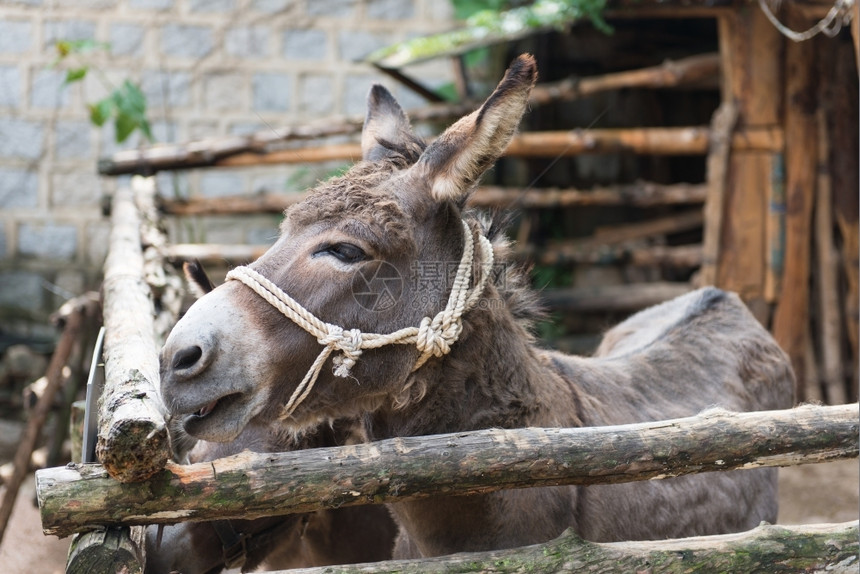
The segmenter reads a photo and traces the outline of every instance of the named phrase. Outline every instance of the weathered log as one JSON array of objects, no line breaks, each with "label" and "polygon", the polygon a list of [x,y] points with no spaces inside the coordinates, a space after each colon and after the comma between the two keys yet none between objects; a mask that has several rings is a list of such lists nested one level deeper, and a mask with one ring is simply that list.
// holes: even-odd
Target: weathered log
[{"label": "weathered log", "polygon": [[47,383],[35,406],[30,412],[28,421],[13,458],[14,470],[9,480],[4,480],[5,489],[0,506],[0,540],[1,542],[14,506],[20,486],[30,469],[31,457],[48,415],[54,403],[54,399],[64,379],[62,372],[68,360],[85,319],[85,310],[83,306],[69,314],[59,341],[50,361],[46,374]]},{"label": "weathered log", "polygon": [[[703,203],[706,191],[705,185],[684,183],[667,185],[648,182],[638,182],[633,184],[592,188],[587,190],[551,188],[535,188],[526,190],[493,186],[483,186],[476,189],[467,202],[469,206],[489,208],[549,208],[598,205],[602,206],[625,205],[648,207],[661,205],[692,204]],[[305,193],[266,193],[249,196],[231,196],[210,198],[198,197],[178,200],[160,199],[160,208],[164,213],[183,216],[200,215],[278,213],[308,197]]]},{"label": "weathered log", "polygon": [[631,284],[549,289],[541,291],[541,301],[550,309],[567,312],[634,312],[667,301],[691,291],[693,287],[688,283],[661,282]]},{"label": "weathered log", "polygon": [[159,371],[153,322],[154,312],[150,289],[144,280],[143,261],[139,231],[140,220],[130,189],[120,189],[114,198],[111,222],[110,247],[104,268],[105,372],[105,387],[99,402],[99,433],[96,450],[98,458],[113,477],[122,481],[140,480],[153,475],[163,468],[170,455],[169,439],[156,389]]},{"label": "weathered log", "polygon": [[600,92],[628,88],[665,88],[711,81],[716,85],[720,71],[720,59],[717,53],[707,53],[688,57],[677,60],[667,60],[660,65],[590,77],[578,78],[570,78],[559,82],[539,84],[532,90],[529,100],[530,105],[542,105],[557,101],[567,101],[586,97]]},{"label": "weathered log", "polygon": [[858,564],[858,521],[848,523],[789,526],[763,524],[747,532],[672,540],[599,543],[584,541],[570,529],[551,542],[514,549],[475,553],[465,553],[429,559],[394,561],[357,565],[348,565],[290,570],[290,574],[392,574],[406,572],[421,574],[451,574],[480,572],[498,574],[523,574],[537,572],[582,573],[629,572],[656,574],[679,574],[693,572],[772,572],[805,574],[812,571],[839,574],[856,573]]},{"label": "weathered log", "polygon": [[[799,43],[788,42],[786,48],[785,97],[785,123],[786,145],[785,155],[786,181],[785,189],[786,199],[785,253],[790,254],[785,260],[780,297],[774,313],[772,331],[776,340],[788,354],[797,377],[797,400],[805,400],[804,364],[806,340],[808,336],[810,265],[812,226],[812,211],[815,193],[817,160],[816,87],[815,44],[810,42]],[[787,26],[800,30],[804,23],[792,14],[791,5],[786,5]]]},{"label": "weathered log", "polygon": [[36,472],[37,491],[44,533],[62,536],[97,525],[170,523],[228,518],[257,518],[262,516],[312,511],[323,508],[460,494],[471,494],[509,488],[566,484],[604,484],[670,477],[699,472],[788,465],[858,457],[858,405],[829,406],[807,406],[781,411],[739,413],[711,410],[694,417],[621,426],[565,429],[499,429],[431,436],[397,438],[367,444],[273,454],[244,453],[215,461],[184,466],[169,463],[165,470],[145,482],[121,483],[111,479],[99,465],[71,465]]},{"label": "weathered log", "polygon": [[141,526],[131,527],[116,527],[101,528],[76,536],[70,546],[65,574],[98,574],[105,573],[142,574],[145,562],[145,528]]}]

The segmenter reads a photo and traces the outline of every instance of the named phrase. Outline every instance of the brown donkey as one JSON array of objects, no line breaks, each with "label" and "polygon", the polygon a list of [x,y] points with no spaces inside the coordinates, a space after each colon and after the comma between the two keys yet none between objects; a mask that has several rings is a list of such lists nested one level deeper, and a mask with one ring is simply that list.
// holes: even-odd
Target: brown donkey
[{"label": "brown donkey", "polygon": [[[370,440],[497,427],[611,425],[689,416],[713,406],[739,411],[778,409],[792,406],[793,375],[785,355],[736,296],[709,287],[640,313],[609,332],[596,357],[582,358],[539,349],[529,331],[537,310],[522,273],[509,263],[509,249],[493,228],[462,208],[477,180],[503,152],[518,125],[537,74],[534,59],[526,54],[514,62],[497,88],[479,110],[457,122],[429,146],[413,134],[407,117],[388,92],[377,85],[371,90],[362,140],[363,160],[343,176],[320,184],[306,200],[288,210],[277,243],[251,266],[232,271],[232,279],[195,303],[171,334],[162,353],[162,393],[166,406],[190,434],[211,441],[232,441],[250,422],[280,425],[297,432],[335,418],[361,419]],[[394,555],[402,558],[512,547],[549,540],[571,526],[586,539],[598,541],[676,537],[743,530],[776,518],[776,470],[756,469],[609,486],[533,488],[470,496],[449,496],[389,505],[401,529]]]}]

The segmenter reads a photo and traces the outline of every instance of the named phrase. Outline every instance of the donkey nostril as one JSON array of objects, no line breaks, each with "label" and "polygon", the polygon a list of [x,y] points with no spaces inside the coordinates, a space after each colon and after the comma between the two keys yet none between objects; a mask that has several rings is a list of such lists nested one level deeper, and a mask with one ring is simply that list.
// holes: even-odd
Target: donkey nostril
[{"label": "donkey nostril", "polygon": [[181,370],[189,368],[195,365],[199,361],[203,354],[202,349],[198,346],[191,346],[177,352],[174,356],[173,363],[173,370]]}]

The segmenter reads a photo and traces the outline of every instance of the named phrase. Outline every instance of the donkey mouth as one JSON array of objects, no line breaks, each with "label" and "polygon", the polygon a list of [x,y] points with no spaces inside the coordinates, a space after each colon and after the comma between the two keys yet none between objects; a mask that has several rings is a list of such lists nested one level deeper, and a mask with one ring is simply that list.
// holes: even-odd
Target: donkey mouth
[{"label": "donkey mouth", "polygon": [[183,421],[183,426],[186,432],[193,436],[204,439],[212,440],[215,434],[220,434],[216,429],[228,423],[234,419],[238,411],[243,409],[242,393],[234,393],[219,398],[206,404],[194,412],[186,416]]}]

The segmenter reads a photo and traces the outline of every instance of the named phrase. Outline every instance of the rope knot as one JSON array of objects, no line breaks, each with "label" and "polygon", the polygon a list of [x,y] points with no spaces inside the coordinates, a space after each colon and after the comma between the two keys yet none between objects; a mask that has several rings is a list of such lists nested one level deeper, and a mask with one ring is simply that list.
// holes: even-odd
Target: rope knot
[{"label": "rope knot", "polygon": [[327,324],[327,334],[317,339],[320,344],[340,351],[342,353],[332,359],[335,366],[334,373],[336,376],[344,378],[349,376],[350,371],[362,353],[362,333],[357,329],[345,330],[336,325]]},{"label": "rope knot", "polygon": [[438,314],[432,319],[428,317],[423,318],[419,326],[416,338],[416,345],[419,351],[426,357],[432,356],[440,357],[450,352],[450,347],[459,337],[462,327],[459,317],[453,319],[450,317],[446,318],[447,314],[443,312]]}]

